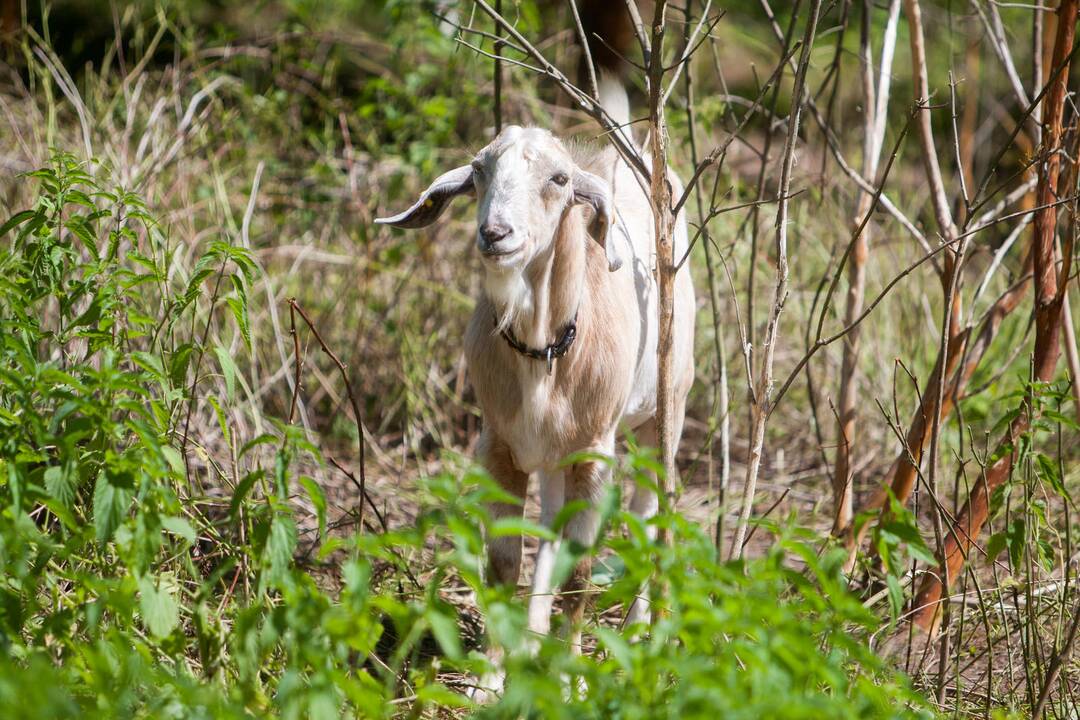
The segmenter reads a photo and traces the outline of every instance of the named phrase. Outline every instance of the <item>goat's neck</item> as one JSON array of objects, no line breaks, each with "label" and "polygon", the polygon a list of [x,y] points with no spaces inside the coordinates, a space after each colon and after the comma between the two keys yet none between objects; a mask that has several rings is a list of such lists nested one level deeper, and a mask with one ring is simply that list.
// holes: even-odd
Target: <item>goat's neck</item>
[{"label": "goat's neck", "polygon": [[571,212],[563,220],[550,247],[547,251],[535,258],[522,270],[496,284],[489,283],[488,290],[500,326],[511,330],[518,339],[533,348],[543,348],[559,339],[563,331],[581,310],[586,274],[586,237],[579,213]]}]

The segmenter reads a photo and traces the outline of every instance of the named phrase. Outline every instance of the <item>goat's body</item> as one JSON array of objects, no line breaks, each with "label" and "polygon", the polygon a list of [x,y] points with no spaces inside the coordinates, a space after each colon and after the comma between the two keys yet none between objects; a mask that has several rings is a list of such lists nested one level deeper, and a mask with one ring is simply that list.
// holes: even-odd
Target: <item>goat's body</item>
[{"label": "goat's body", "polygon": [[[603,250],[587,241],[581,207],[569,209],[556,238],[553,257],[540,257],[527,269],[510,326],[515,335],[533,347],[544,347],[576,313],[578,338],[567,356],[556,361],[549,376],[545,363],[519,354],[498,335],[494,318],[504,310],[486,294],[479,302],[468,329],[464,350],[490,441],[505,442],[520,472],[556,471],[564,457],[576,452],[610,450],[620,423],[632,431],[654,416],[656,409],[657,367],[657,290],[652,216],[649,200],[624,161],[614,160],[615,241],[624,243],[628,263],[618,271],[610,274]],[[694,295],[689,270],[685,267],[677,274],[674,325],[676,394],[681,406],[692,382]],[[673,240],[676,259],[685,254],[688,242],[685,218],[680,217]]]},{"label": "goat's body", "polygon": [[[637,300],[642,331],[631,394],[625,407],[623,420],[627,428],[634,430],[655,414],[658,376],[657,338],[658,332],[656,256],[652,210],[647,196],[625,163],[619,159],[615,181],[615,204],[618,222],[622,222],[628,229],[632,258],[630,265],[634,278],[634,296]],[[677,274],[675,282],[673,345],[674,349],[674,384],[677,403],[681,408],[693,382],[693,351],[695,299],[689,267],[685,265]],[[674,227],[673,247],[676,263],[687,253],[689,241],[685,215],[680,214]],[[682,193],[682,185],[673,173],[669,173],[675,198]]]},{"label": "goat's body", "polygon": [[[653,217],[649,198],[624,161],[611,157],[607,177],[612,181],[613,229],[608,242],[622,242],[623,267],[611,273],[606,252],[586,236],[587,210],[578,205],[565,211],[550,250],[536,257],[518,276],[491,275],[468,328],[465,350],[470,375],[483,415],[484,427],[478,449],[482,462],[506,491],[524,500],[530,474],[538,475],[542,523],[549,526],[565,503],[580,499],[594,504],[612,475],[609,464],[586,459],[565,467],[564,459],[577,452],[613,456],[620,426],[636,431],[643,446],[657,443],[656,396],[658,381],[658,294]],[[694,290],[687,265],[676,276],[674,330],[675,442],[681,434],[686,398],[693,380]],[[529,629],[540,634],[549,630],[553,593],[551,569],[560,541],[542,541],[536,559],[529,610]],[[528,346],[545,347],[576,316],[578,338],[567,355],[556,361],[549,375],[546,363],[518,354],[497,332],[503,324]],[[521,538],[503,537],[489,540],[490,570],[495,581],[516,583],[521,570]],[[569,599],[565,609],[571,628],[581,623],[590,564],[585,559],[564,584]],[[563,535],[586,546],[595,540],[596,514],[592,507],[575,515],[563,529]],[[656,493],[639,486],[631,499],[631,510],[647,518],[657,511]],[[677,218],[673,241],[676,260],[687,252],[688,238],[685,217]],[[648,603],[645,592],[629,611],[630,623],[647,618]],[[496,517],[521,515],[524,504],[494,506]],[[681,184],[671,175],[674,193],[681,193]]]},{"label": "goat's body", "polygon": [[[419,227],[433,222],[451,197],[475,190],[479,201],[477,245],[484,257],[484,289],[466,333],[465,352],[470,376],[484,419],[477,454],[495,480],[521,503],[497,503],[491,510],[496,517],[522,516],[530,474],[538,477],[542,523],[550,527],[564,504],[582,499],[586,507],[567,521],[558,538],[542,540],[537,554],[529,610],[529,630],[538,633],[548,632],[552,605],[555,559],[562,536],[586,546],[594,543],[597,526],[595,503],[611,476],[611,465],[589,454],[565,464],[567,457],[581,452],[613,457],[620,426],[634,431],[644,447],[657,444],[656,397],[658,382],[658,295],[653,215],[648,193],[625,162],[611,154],[583,164],[547,131],[510,126],[471,162],[438,177],[409,210],[381,221],[401,227]],[[694,291],[686,264],[676,273],[673,330],[675,410],[673,440],[679,442],[687,394],[693,381]],[[490,571],[493,581],[516,584],[520,574],[522,538],[505,536],[489,538]],[[590,563],[586,555],[565,582],[567,627],[580,627]],[[576,321],[576,342],[552,365],[521,353],[500,335],[506,330],[531,349],[549,348]],[[629,508],[647,519],[657,511],[657,497],[651,488],[636,486]],[[686,218],[676,218],[673,243],[677,261],[688,251]],[[629,622],[645,619],[649,602],[645,598],[630,609]],[[682,194],[681,184],[670,174],[674,195]]]}]

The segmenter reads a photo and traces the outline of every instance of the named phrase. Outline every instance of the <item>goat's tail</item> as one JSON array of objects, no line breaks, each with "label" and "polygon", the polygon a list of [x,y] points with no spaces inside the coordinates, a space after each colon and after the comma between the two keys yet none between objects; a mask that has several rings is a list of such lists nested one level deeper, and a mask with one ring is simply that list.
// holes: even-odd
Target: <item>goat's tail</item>
[{"label": "goat's tail", "polygon": [[619,125],[627,125],[630,120],[629,98],[622,79],[617,75],[601,68],[598,80],[598,99],[609,116]]}]

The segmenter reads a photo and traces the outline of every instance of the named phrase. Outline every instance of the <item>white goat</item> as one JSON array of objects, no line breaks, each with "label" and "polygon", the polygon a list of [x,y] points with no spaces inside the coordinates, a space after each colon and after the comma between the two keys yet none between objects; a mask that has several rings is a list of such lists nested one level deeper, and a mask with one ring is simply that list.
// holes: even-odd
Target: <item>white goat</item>
[{"label": "white goat", "polygon": [[[587,459],[565,468],[560,462],[572,453],[587,452],[613,457],[619,424],[633,430],[642,445],[656,444],[657,334],[657,287],[651,204],[630,167],[609,152],[593,158],[590,172],[576,162],[565,145],[545,130],[509,126],[469,164],[442,174],[407,211],[375,222],[416,229],[433,223],[454,196],[473,193],[479,199],[477,243],[484,269],[483,290],[467,330],[465,349],[470,378],[485,419],[479,445],[481,462],[504,489],[524,501],[530,474],[538,473],[542,523],[549,526],[567,501],[596,501],[611,473],[607,463]],[[689,270],[684,266],[676,277],[674,330],[675,440],[681,433],[686,397],[693,380],[693,332],[695,301]],[[540,543],[528,612],[530,631],[548,633],[553,599],[553,569],[560,539]],[[488,550],[492,581],[517,584],[522,554],[521,537],[491,538]],[[591,560],[582,560],[563,586],[573,645],[577,649]],[[563,527],[562,536],[589,547],[595,540],[597,517],[593,508],[578,513]],[[655,492],[639,486],[631,499],[631,510],[648,519],[658,510]],[[689,246],[685,218],[677,218],[673,253],[680,259]],[[647,619],[648,602],[642,598],[630,609],[630,622]],[[497,517],[523,514],[523,504],[494,506]],[[681,191],[679,181],[669,172],[675,196]]]}]

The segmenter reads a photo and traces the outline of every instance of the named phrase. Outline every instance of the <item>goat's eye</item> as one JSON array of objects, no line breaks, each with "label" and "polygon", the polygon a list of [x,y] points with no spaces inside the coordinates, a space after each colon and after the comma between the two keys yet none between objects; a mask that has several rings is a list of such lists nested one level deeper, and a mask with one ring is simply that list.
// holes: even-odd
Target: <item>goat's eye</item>
[{"label": "goat's eye", "polygon": [[569,179],[567,173],[559,172],[552,176],[551,181],[560,186],[565,186]]},{"label": "goat's eye", "polygon": [[471,165],[474,174],[479,177],[482,177],[484,173],[484,169],[482,164],[478,161],[474,161]]}]

